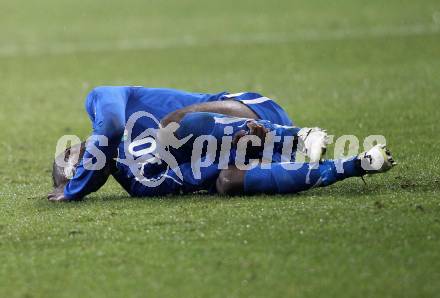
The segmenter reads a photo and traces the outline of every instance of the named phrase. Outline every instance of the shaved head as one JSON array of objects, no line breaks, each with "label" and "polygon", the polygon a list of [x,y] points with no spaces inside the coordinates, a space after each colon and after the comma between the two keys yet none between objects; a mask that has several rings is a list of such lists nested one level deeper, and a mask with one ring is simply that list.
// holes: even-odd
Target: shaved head
[{"label": "shaved head", "polygon": [[74,145],[68,148],[62,153],[56,157],[53,163],[52,175],[54,188],[64,187],[67,183],[75,174],[76,168],[83,156],[85,151],[85,142]]}]

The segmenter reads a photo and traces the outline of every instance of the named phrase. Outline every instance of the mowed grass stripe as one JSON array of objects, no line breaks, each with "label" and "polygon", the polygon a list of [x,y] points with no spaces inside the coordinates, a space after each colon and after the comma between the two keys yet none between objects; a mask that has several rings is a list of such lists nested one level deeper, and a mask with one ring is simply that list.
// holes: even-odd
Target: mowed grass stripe
[{"label": "mowed grass stripe", "polygon": [[185,47],[198,47],[211,46],[217,44],[227,45],[242,44],[279,44],[295,42],[343,40],[388,37],[398,37],[440,34],[440,24],[416,24],[405,26],[381,26],[366,28],[344,28],[326,31],[313,29],[288,32],[269,32],[243,35],[234,33],[235,34],[220,35],[214,38],[202,38],[191,35],[186,35],[178,38],[168,39],[151,39],[145,38],[107,41],[88,41],[71,43],[61,42],[26,44],[6,44],[0,45],[0,57],[29,56],[55,55],[96,52],[140,50],[157,49],[163,49]]}]

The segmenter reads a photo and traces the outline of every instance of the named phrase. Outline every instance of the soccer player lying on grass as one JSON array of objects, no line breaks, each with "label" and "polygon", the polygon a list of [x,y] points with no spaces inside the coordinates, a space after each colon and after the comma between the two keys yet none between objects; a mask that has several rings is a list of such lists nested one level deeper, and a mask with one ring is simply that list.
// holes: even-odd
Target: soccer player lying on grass
[{"label": "soccer player lying on grass", "polygon": [[[93,124],[93,134],[87,143],[73,146],[56,158],[53,167],[54,190],[47,197],[52,201],[78,200],[99,189],[111,174],[130,195],[140,197],[187,193],[203,190],[221,194],[294,193],[316,186],[326,186],[346,178],[387,171],[393,166],[394,162],[388,150],[382,145],[377,145],[369,151],[345,160],[320,160],[327,146],[327,134],[319,128],[296,128],[283,109],[272,100],[255,93],[240,93],[198,94],[169,89],[134,87],[100,87],[94,89],[86,98],[86,109]],[[312,163],[296,163],[290,161],[296,150],[303,152]],[[248,163],[262,160],[266,161],[246,170]],[[277,136],[279,140],[270,142],[268,136]],[[207,142],[207,148],[202,147]]]}]

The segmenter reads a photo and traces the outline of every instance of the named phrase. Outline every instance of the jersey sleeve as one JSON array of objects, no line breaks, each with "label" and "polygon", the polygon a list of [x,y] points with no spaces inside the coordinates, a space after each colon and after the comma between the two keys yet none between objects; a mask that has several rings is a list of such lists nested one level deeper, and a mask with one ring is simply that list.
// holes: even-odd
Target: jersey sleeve
[{"label": "jersey sleeve", "polygon": [[[93,124],[93,133],[86,146],[86,150],[82,159],[77,167],[74,177],[69,181],[64,190],[64,195],[69,199],[79,199],[97,190],[104,185],[109,175],[105,167],[101,169],[91,169],[85,165],[94,161],[95,156],[91,153],[99,149],[105,156],[105,163],[108,164],[117,154],[117,149],[123,136],[125,124],[125,114],[130,88],[128,87],[97,87],[90,92],[86,100],[86,109]],[[105,142],[101,141],[104,139],[108,140]]]}]

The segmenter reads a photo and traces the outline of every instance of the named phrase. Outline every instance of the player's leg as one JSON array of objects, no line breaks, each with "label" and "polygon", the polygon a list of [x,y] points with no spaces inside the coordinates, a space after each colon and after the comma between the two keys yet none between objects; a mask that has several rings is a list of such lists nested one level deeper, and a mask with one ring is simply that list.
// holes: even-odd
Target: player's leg
[{"label": "player's leg", "polygon": [[277,135],[281,137],[288,136],[297,136],[301,128],[290,126],[283,126],[271,123],[270,121],[264,120],[244,118],[228,116],[223,114],[207,112],[196,112],[187,114],[181,119],[179,128],[176,132],[176,136],[180,139],[192,134],[195,138],[202,135],[210,135],[215,137],[216,139],[221,140],[224,135],[234,135],[239,132],[243,132],[247,134],[251,133],[251,129],[256,125],[265,128],[266,131],[272,131]]},{"label": "player's leg", "polygon": [[[302,191],[318,186],[327,186],[350,177],[354,177],[361,176],[367,173],[376,173],[388,171],[395,164],[389,151],[382,145],[377,145],[370,150],[350,159],[342,160],[328,160],[319,164],[302,163],[304,164],[286,163],[273,163],[270,169],[264,169],[260,166],[248,171],[241,171],[236,168],[232,167],[221,172],[216,182],[216,188],[219,193],[232,195],[243,193],[247,194],[258,193],[294,193]],[[295,169],[286,169],[286,165],[293,166]]]},{"label": "player's leg", "polygon": [[344,162],[344,170],[340,175],[337,171],[335,161],[329,160],[323,162],[314,164],[306,163],[301,164],[297,163],[291,163],[287,164],[295,169],[285,169],[286,163],[273,163],[269,169],[263,169],[260,165],[248,171],[241,171],[234,167],[228,169],[221,172],[216,182],[217,191],[222,194],[246,194],[265,193],[269,194],[282,193],[295,193],[319,186],[327,186],[349,177],[362,176],[362,170],[356,166],[356,159],[351,159]]},{"label": "player's leg", "polygon": [[[263,128],[266,133],[271,132],[274,136],[279,137],[279,141],[274,144],[274,152],[281,152],[284,141],[287,137],[295,138],[295,144],[298,144],[298,149],[309,157],[313,163],[320,160],[322,155],[325,151],[328,141],[326,132],[317,128],[302,128],[294,126],[278,125],[267,120],[243,118],[227,116],[222,114],[206,112],[187,113],[180,121],[180,126],[176,133],[177,138],[182,139],[189,135],[193,135],[192,140],[202,135],[210,135],[215,137],[218,141],[222,141],[222,137],[226,135],[234,135],[241,134],[241,136],[249,134],[255,134],[255,131],[261,131],[256,128]],[[263,138],[264,142],[264,136],[259,135]]]}]

